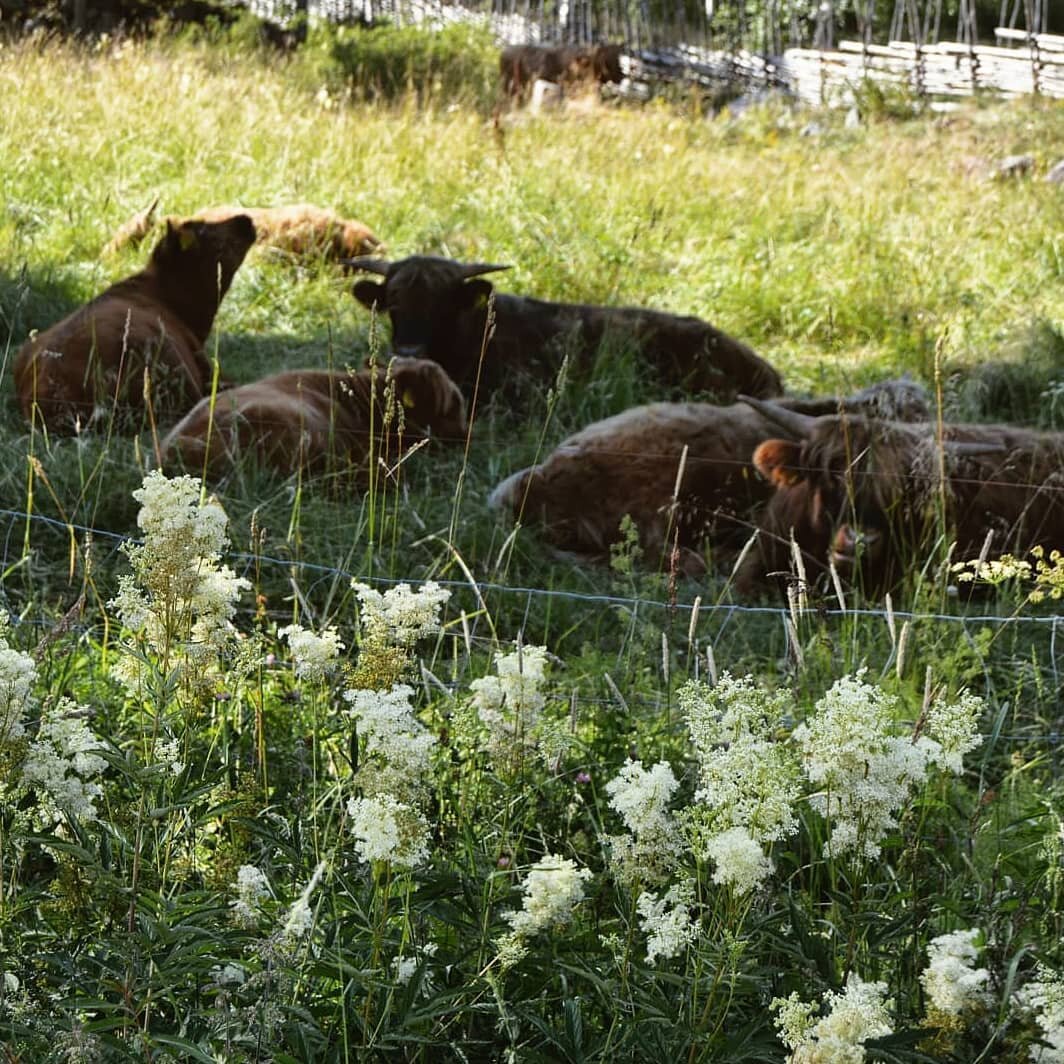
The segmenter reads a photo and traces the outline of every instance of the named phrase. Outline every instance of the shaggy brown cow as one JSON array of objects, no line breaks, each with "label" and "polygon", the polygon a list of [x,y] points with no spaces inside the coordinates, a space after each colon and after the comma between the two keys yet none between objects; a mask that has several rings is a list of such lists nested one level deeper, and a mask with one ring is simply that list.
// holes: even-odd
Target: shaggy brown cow
[{"label": "shaggy brown cow", "polygon": [[[309,204],[299,204],[284,207],[254,208],[227,206],[203,208],[187,219],[172,215],[165,220],[177,226],[184,221],[221,222],[240,214],[250,217],[256,228],[258,243],[275,248],[300,258],[325,257],[328,261],[375,253],[382,247],[381,242],[363,223],[343,218],[334,211]],[[105,253],[112,253],[129,244],[138,244],[151,230],[155,224],[156,199],[151,205],[122,225],[105,248]]]},{"label": "shaggy brown cow", "polygon": [[[625,514],[633,519],[648,558],[665,563],[675,540],[683,551],[681,563],[689,573],[705,568],[699,550],[710,545],[717,563],[732,562],[751,535],[758,512],[772,494],[772,487],[757,477],[750,460],[757,445],[780,430],[774,420],[742,404],[723,407],[697,403],[659,403],[632,409],[589,426],[565,441],[541,464],[514,474],[495,489],[489,503],[536,527],[553,547],[584,559],[605,559]],[[930,410],[924,390],[907,379],[872,386],[846,399],[780,400],[788,407],[816,414],[843,408],[899,418],[928,418]]]},{"label": "shaggy brown cow", "polygon": [[898,582],[911,566],[920,564],[943,534],[956,544],[954,560],[977,558],[992,531],[991,553],[1024,552],[1037,545],[1064,549],[1064,435],[1000,425],[944,424],[940,438],[937,424],[871,423],[862,417],[842,416],[804,417],[769,403],[747,400],[759,413],[776,421],[793,439],[771,439],[759,444],[753,461],[776,490],[763,518],[758,550],[743,575],[742,584],[750,587],[765,575],[789,569],[791,529],[811,576],[823,572],[831,559],[844,580],[861,581],[868,590],[883,590]]},{"label": "shaggy brown cow", "polygon": [[351,373],[309,369],[285,372],[217,394],[212,414],[210,398],[205,398],[174,427],[162,444],[165,467],[180,467],[218,477],[230,471],[242,456],[285,475],[303,469],[311,473],[353,473],[357,483],[364,480],[367,456],[373,452],[392,464],[401,457],[401,449],[429,435],[447,440],[464,439],[467,425],[464,399],[457,387],[434,361],[398,358],[385,367]]},{"label": "shaggy brown cow", "polygon": [[255,237],[254,226],[248,217],[239,215],[220,223],[192,222],[168,226],[143,271],[117,283],[65,319],[30,340],[21,348],[14,362],[15,388],[24,416],[44,424],[52,432],[66,434],[101,423],[122,431],[135,431],[143,425],[146,368],[153,416],[159,422],[174,420],[206,393],[213,369],[202,351],[221,301]]},{"label": "shaggy brown cow", "polygon": [[633,307],[611,307],[556,303],[505,294],[494,294],[494,329],[480,367],[489,302],[494,286],[480,275],[508,267],[465,263],[428,256],[413,256],[393,263],[370,259],[349,260],[354,267],[384,276],[384,282],[360,281],[353,286],[354,296],[366,306],[386,310],[392,323],[393,345],[400,355],[432,358],[470,395],[478,377],[485,391],[511,386],[520,375],[554,378],[566,352],[572,352],[578,365],[588,369],[601,344],[635,346],[661,382],[686,392],[709,392],[730,398],[740,391],[762,397],[780,395],[783,386],[776,370],[746,345],[698,318]]},{"label": "shaggy brown cow", "polygon": [[504,94],[513,97],[522,96],[537,79],[559,84],[564,87],[585,83],[619,83],[623,78],[621,59],[623,45],[600,45],[590,46],[572,46],[518,45],[506,47],[500,54],[500,72]]}]

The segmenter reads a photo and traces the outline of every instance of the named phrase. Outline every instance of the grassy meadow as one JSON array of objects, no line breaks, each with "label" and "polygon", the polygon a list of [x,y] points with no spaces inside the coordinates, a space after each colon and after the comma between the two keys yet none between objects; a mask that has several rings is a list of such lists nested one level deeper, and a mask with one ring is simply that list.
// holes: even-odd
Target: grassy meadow
[{"label": "grassy meadow", "polygon": [[[419,252],[512,265],[497,287],[549,299],[636,304],[702,316],[758,349],[797,393],[835,392],[907,372],[934,391],[946,417],[1064,427],[1064,189],[1041,178],[1064,153],[1064,104],[973,100],[956,113],[909,116],[869,96],[861,125],[776,103],[707,119],[697,98],[493,117],[491,43],[471,37],[457,63],[371,93],[339,37],[317,37],[288,60],[231,40],[85,44],[0,41],[1,596],[12,623],[0,630],[0,1040],[9,1061],[985,1061],[1064,1061],[1060,652],[1052,571],[1041,603],[1020,574],[973,603],[958,601],[948,572],[929,561],[891,603],[812,589],[807,602],[736,602],[725,576],[675,581],[623,540],[612,567],[578,569],[487,511],[490,488],[589,422],[663,396],[629,358],[610,360],[513,410],[487,400],[476,411],[468,446],[415,454],[398,480],[364,497],[242,469],[216,488],[217,504],[151,478],[152,439],[30,435],[15,406],[9,365],[22,342],[143,263],[148,247],[101,255],[116,227],[158,195],[165,214],[217,204],[319,203],[368,223],[395,258]],[[370,319],[339,269],[252,250],[221,308],[210,345],[226,377],[243,383],[283,368],[361,365],[372,347]],[[1035,158],[1029,177],[991,181],[993,165],[1018,152]],[[451,597],[389,591],[395,581],[438,581]]]}]

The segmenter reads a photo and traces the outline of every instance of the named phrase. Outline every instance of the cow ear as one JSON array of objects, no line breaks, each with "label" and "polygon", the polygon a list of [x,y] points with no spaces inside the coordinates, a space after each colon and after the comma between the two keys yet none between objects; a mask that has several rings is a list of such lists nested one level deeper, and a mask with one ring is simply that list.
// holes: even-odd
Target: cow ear
[{"label": "cow ear", "polygon": [[367,280],[360,280],[353,285],[352,292],[355,298],[366,307],[371,309],[375,306],[384,307],[384,300],[385,284]]},{"label": "cow ear", "polygon": [[804,479],[804,472],[801,465],[801,445],[792,441],[777,439],[770,439],[760,444],[755,451],[753,457],[753,464],[763,476],[777,487],[785,487],[793,485]]},{"label": "cow ear", "polygon": [[491,282],[484,279],[478,278],[466,281],[460,288],[460,296],[462,307],[469,310],[486,308],[494,288]]}]

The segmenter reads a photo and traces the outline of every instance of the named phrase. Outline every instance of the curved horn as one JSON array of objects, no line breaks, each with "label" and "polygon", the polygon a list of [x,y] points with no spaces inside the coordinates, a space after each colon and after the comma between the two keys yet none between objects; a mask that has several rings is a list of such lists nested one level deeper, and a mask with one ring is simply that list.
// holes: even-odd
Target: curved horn
[{"label": "curved horn", "polygon": [[739,394],[738,399],[756,410],[764,416],[789,432],[800,438],[807,436],[819,420],[814,417],[765,401]]},{"label": "curved horn", "polygon": [[502,265],[479,263],[474,264],[462,264],[460,267],[460,273],[463,280],[469,279],[480,276],[487,273],[508,270],[512,268],[510,265]]},{"label": "curved horn", "polygon": [[383,276],[385,276],[391,264],[389,261],[366,256],[350,258],[344,258],[339,260],[342,265]]},{"label": "curved horn", "polygon": [[1005,445],[998,443],[971,441],[957,441],[943,440],[944,452],[955,458],[968,457],[1005,453],[1008,449]]}]

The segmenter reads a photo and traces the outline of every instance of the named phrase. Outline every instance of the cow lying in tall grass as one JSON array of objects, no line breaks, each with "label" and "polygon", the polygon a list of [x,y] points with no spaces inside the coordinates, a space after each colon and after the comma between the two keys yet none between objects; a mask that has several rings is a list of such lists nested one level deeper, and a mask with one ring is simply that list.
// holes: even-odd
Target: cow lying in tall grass
[{"label": "cow lying in tall grass", "polygon": [[[352,259],[349,265],[383,276],[384,282],[358,281],[352,292],[363,305],[389,313],[394,347],[399,354],[435,359],[469,395],[478,379],[487,392],[512,385],[522,375],[554,378],[567,351],[586,369],[602,345],[634,346],[660,383],[689,392],[710,392],[724,398],[743,392],[764,398],[781,394],[782,382],[776,370],[749,347],[699,318],[633,307],[615,307],[546,302],[534,298],[495,293],[483,274],[509,268],[484,264],[466,264],[430,256],[413,256],[394,262],[371,259]],[[484,348],[490,296],[494,307],[494,331]]]},{"label": "cow lying in tall grass", "polygon": [[832,415],[812,418],[771,403],[745,400],[758,414],[775,422],[789,438],[764,440],[755,451],[754,463],[775,491],[762,519],[758,548],[749,559],[741,582],[746,585],[790,568],[792,530],[809,575],[817,575],[832,562],[843,579],[862,584],[868,591],[888,589],[919,568],[932,550],[952,544],[954,561],[978,558],[983,551],[1025,553],[1037,545],[1064,550],[1064,435],[1003,425],[944,424],[922,423],[873,422],[861,417]]},{"label": "cow lying in tall grass", "polygon": [[[221,222],[240,214],[249,216],[255,225],[258,243],[274,248],[301,259],[324,258],[331,261],[375,253],[382,247],[381,242],[367,226],[360,222],[342,217],[334,211],[309,204],[264,208],[248,208],[236,206],[205,207],[186,219],[171,215],[165,221],[177,225],[185,221]],[[155,226],[156,199],[149,207],[135,215],[120,227],[105,248],[105,253],[113,253],[125,246],[138,244]]]},{"label": "cow lying in tall grass", "polygon": [[111,427],[119,431],[135,431],[143,426],[146,394],[156,422],[174,421],[206,393],[213,372],[203,349],[221,301],[256,235],[250,218],[238,215],[221,222],[189,222],[168,226],[143,270],[113,285],[89,303],[25,343],[14,360],[15,388],[23,415],[54,433],[69,434],[84,428]]},{"label": "cow lying in tall grass", "polygon": [[[581,560],[605,560],[626,514],[634,523],[641,547],[652,562],[669,565],[672,546],[679,546],[681,567],[692,574],[704,570],[703,549],[708,546],[717,565],[731,564],[750,537],[760,512],[772,495],[773,487],[757,476],[750,459],[759,444],[780,431],[776,420],[741,403],[723,407],[700,403],[658,403],[631,409],[587,427],[564,441],[541,464],[515,473],[496,488],[489,502],[535,530],[553,547]],[[931,412],[923,388],[906,379],[877,384],[845,399],[780,400],[780,407],[820,414],[837,408],[896,418],[927,418]]]},{"label": "cow lying in tall grass", "polygon": [[213,403],[206,397],[173,428],[162,444],[162,465],[222,477],[243,460],[285,475],[299,471],[352,475],[356,483],[365,482],[368,457],[380,457],[393,464],[403,456],[403,449],[429,435],[447,440],[464,440],[467,428],[465,403],[460,391],[435,362],[397,357],[386,367],[367,368],[355,373],[309,370],[283,372],[218,394]]}]

